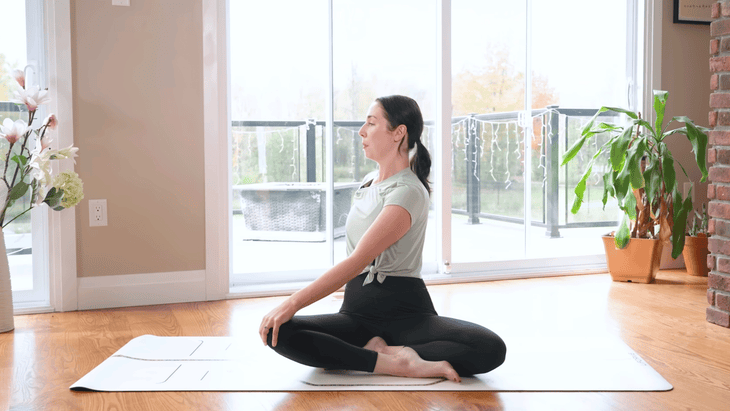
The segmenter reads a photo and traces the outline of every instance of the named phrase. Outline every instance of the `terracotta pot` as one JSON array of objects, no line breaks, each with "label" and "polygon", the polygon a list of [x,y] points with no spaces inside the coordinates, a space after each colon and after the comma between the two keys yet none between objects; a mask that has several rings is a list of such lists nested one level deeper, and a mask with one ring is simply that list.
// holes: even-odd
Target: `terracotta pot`
[{"label": "terracotta pot", "polygon": [[682,253],[684,258],[688,274],[695,276],[708,276],[707,255],[709,254],[708,247],[708,240],[707,236],[701,234],[700,236],[685,236],[685,246]]},{"label": "terracotta pot", "polygon": [[626,248],[622,249],[617,249],[615,245],[613,236],[602,236],[606,253],[607,265],[613,281],[617,281],[647,283],[653,282],[659,269],[663,245],[661,240],[632,238]]}]

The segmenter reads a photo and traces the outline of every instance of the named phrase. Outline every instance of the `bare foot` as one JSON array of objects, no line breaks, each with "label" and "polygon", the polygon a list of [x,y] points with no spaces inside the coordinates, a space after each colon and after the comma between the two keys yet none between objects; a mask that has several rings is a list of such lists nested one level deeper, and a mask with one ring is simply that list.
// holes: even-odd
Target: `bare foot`
[{"label": "bare foot", "polygon": [[382,373],[397,376],[422,378],[433,377],[443,377],[455,382],[461,382],[459,375],[447,361],[427,361],[422,359],[414,350],[409,347],[403,347],[394,355],[383,354],[378,356],[374,372]]},{"label": "bare foot", "polygon": [[362,348],[364,348],[368,350],[379,352],[383,352],[382,350],[386,347],[388,347],[387,344],[381,337],[375,336]]},{"label": "bare foot", "polygon": [[363,348],[380,353],[391,355],[394,355],[404,348],[404,346],[388,346],[386,342],[380,337],[376,336],[371,339]]}]

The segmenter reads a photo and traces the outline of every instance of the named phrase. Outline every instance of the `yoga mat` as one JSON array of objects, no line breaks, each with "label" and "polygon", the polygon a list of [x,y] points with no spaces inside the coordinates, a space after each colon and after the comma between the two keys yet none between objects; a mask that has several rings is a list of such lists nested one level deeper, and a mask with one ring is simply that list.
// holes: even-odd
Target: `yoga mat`
[{"label": "yoga mat", "polygon": [[360,372],[321,370],[301,365],[280,356],[254,338],[242,339],[227,337],[163,337],[144,335],[133,339],[69,388],[80,391],[304,391],[597,391],[669,391],[673,387],[637,354],[617,337],[607,334],[588,336],[563,336],[551,338],[504,338],[508,348],[506,361],[502,366],[487,374],[463,378],[460,384],[440,378],[404,378]]}]

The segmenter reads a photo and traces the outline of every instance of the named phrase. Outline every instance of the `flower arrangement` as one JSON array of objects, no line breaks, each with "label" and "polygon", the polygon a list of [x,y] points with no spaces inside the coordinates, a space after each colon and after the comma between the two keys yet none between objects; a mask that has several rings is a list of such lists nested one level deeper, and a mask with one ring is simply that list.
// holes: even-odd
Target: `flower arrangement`
[{"label": "flower arrangement", "polygon": [[[22,89],[14,93],[16,98],[11,101],[17,104],[26,106],[28,111],[28,121],[5,119],[0,126],[0,138],[5,139],[10,145],[0,148],[0,167],[2,171],[0,179],[0,226],[5,227],[13,221],[33,208],[44,203],[54,210],[58,211],[75,206],[83,199],[83,184],[76,172],[66,171],[52,178],[51,160],[75,158],[78,148],[71,146],[56,150],[50,148],[51,139],[49,130],[55,130],[58,124],[58,118],[52,113],[36,128],[32,127],[39,105],[49,102],[48,91],[36,86],[26,88],[24,72],[20,70],[14,70],[12,74]],[[31,200],[28,206],[15,216],[7,215],[8,209],[29,192],[31,193]]]}]

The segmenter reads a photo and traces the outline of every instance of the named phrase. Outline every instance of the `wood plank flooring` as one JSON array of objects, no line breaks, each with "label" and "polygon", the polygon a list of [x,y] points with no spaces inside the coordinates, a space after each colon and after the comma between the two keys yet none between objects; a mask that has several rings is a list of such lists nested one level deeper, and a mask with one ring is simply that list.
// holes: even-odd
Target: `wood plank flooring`
[{"label": "wood plank flooring", "polygon": [[[218,393],[212,392],[112,393],[83,393],[70,391],[68,387],[134,337],[145,334],[172,336],[194,335],[239,336],[255,332],[262,316],[281,301],[281,297],[19,316],[15,318],[16,330],[0,335],[0,410],[377,410],[730,410],[730,330],[705,321],[707,278],[688,277],[682,270],[661,271],[655,284],[613,283],[607,274],[429,286],[437,311],[442,314],[480,323],[497,332],[519,326],[530,339],[552,334],[606,330],[619,336],[675,387],[673,391],[654,393],[620,393],[600,392],[578,393],[407,392]],[[335,294],[306,309],[302,313],[333,312],[340,306],[342,294]]]}]

